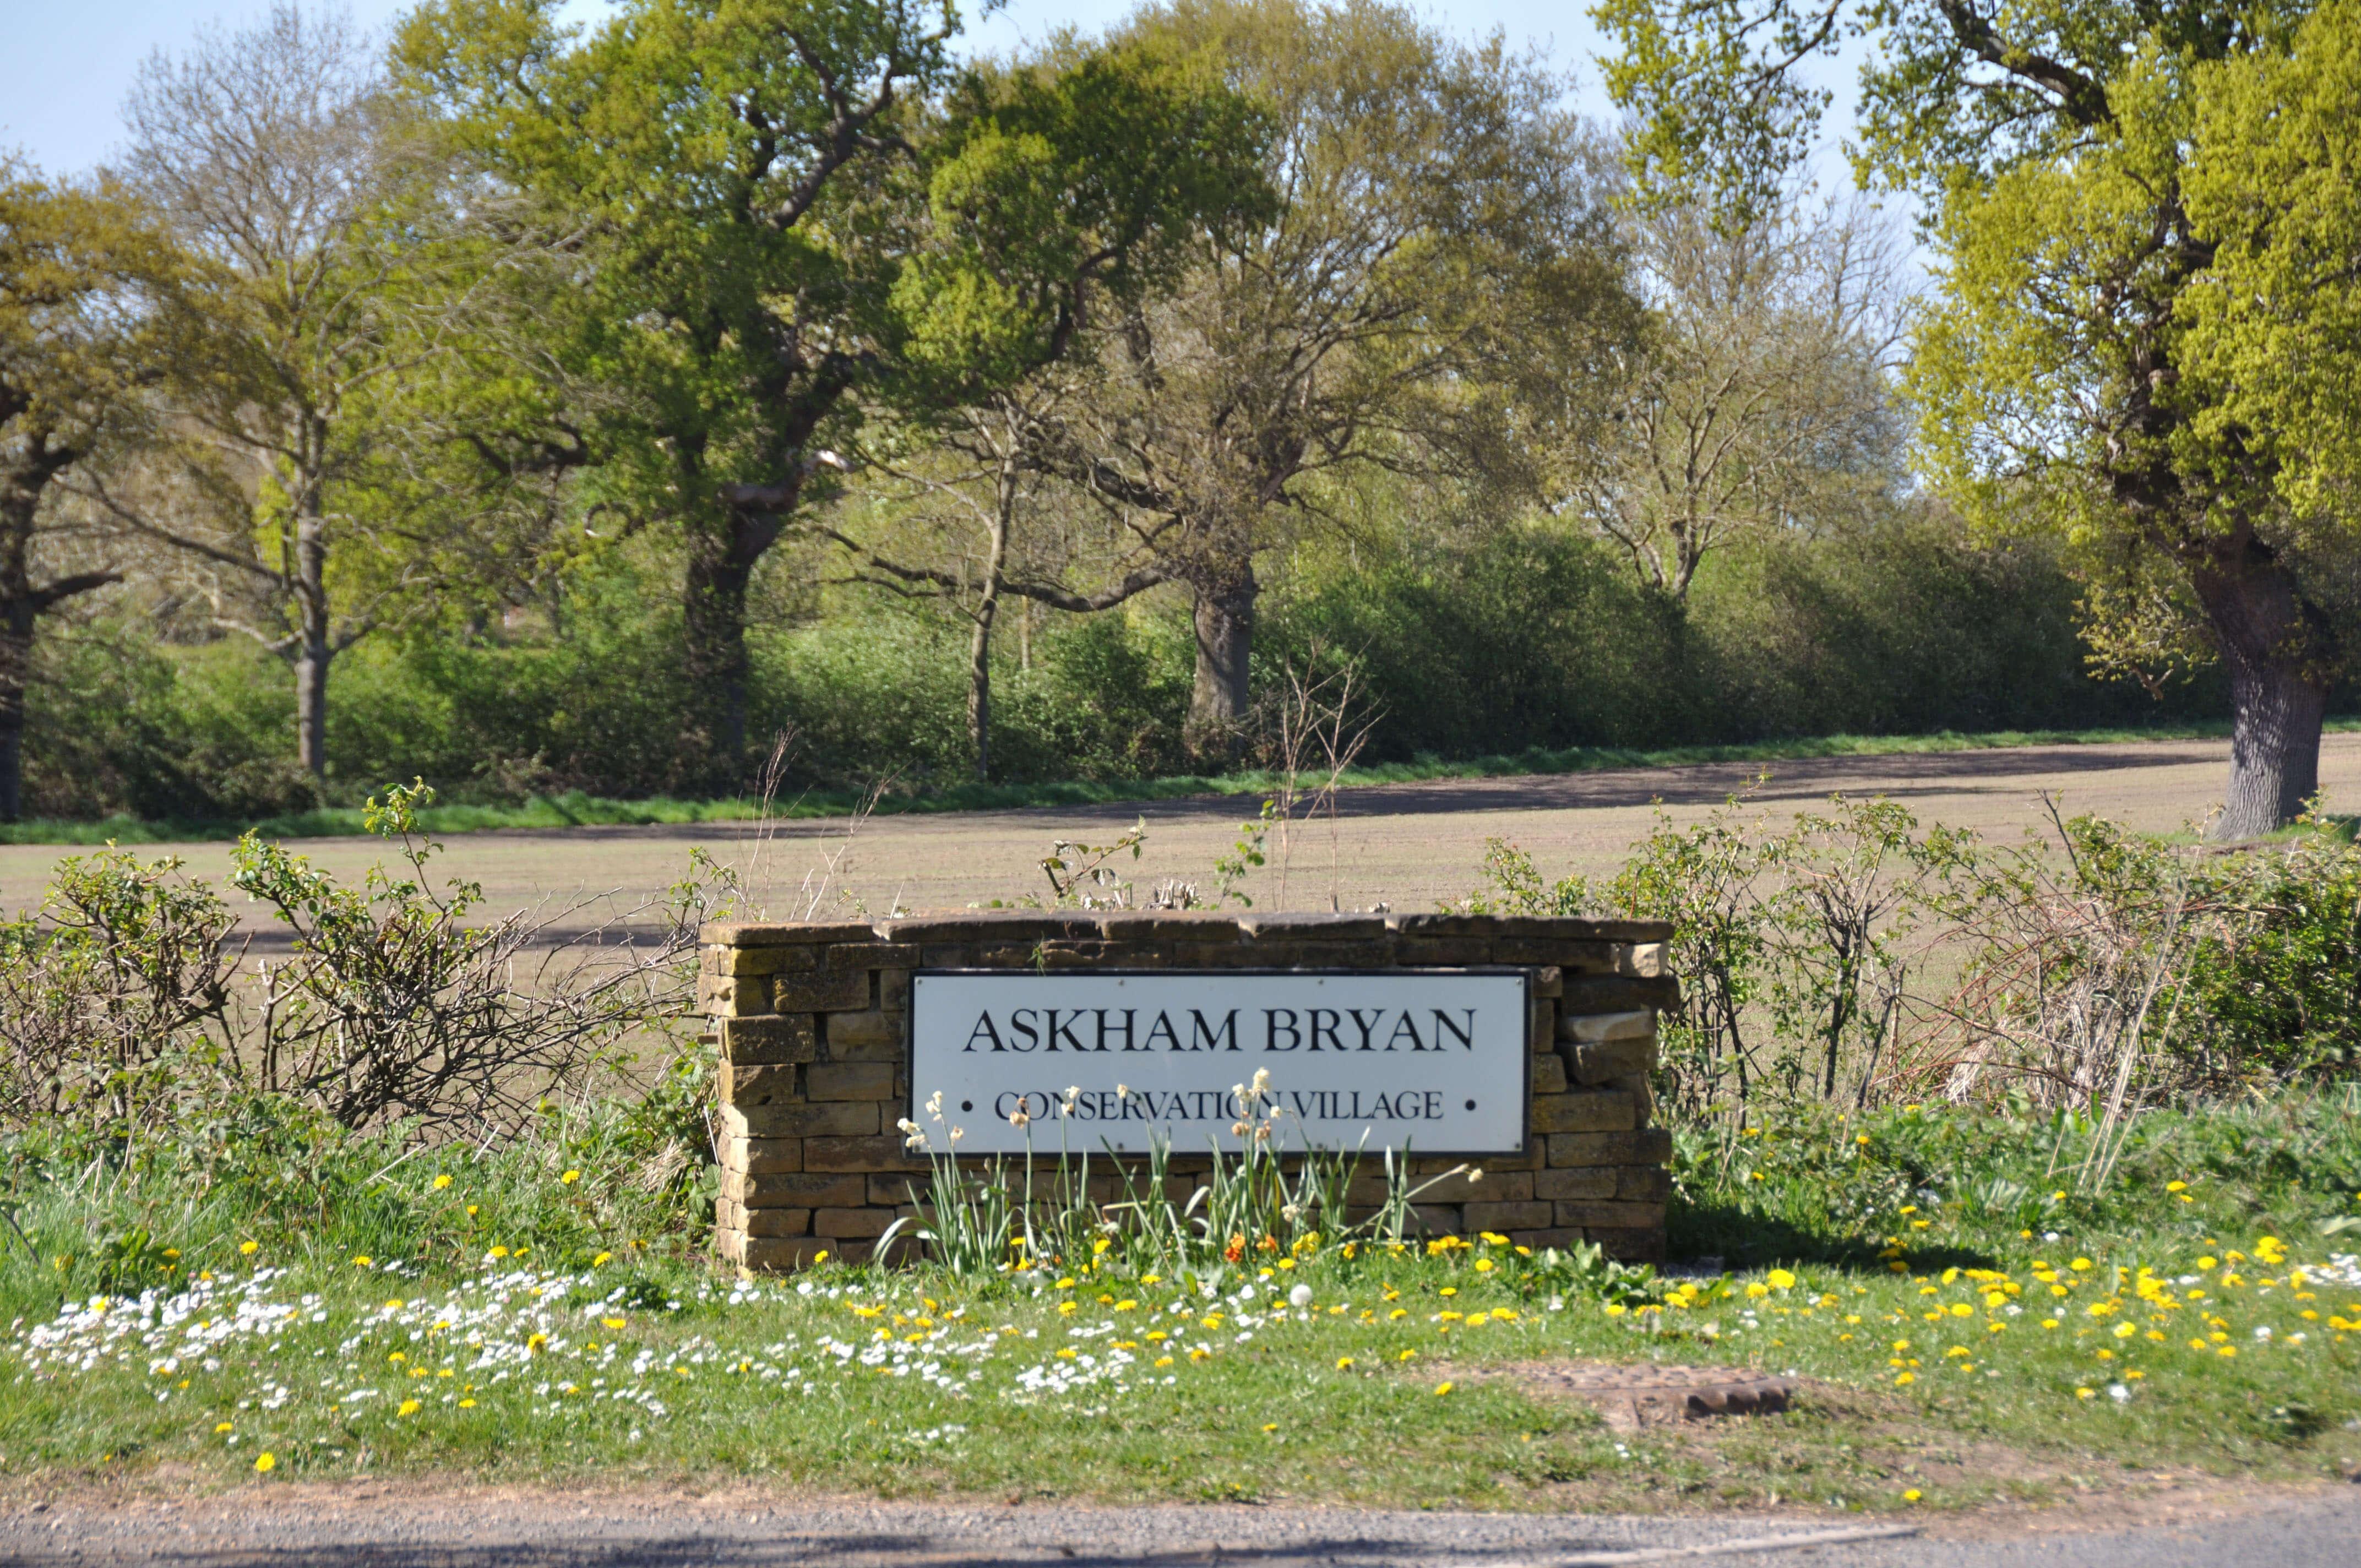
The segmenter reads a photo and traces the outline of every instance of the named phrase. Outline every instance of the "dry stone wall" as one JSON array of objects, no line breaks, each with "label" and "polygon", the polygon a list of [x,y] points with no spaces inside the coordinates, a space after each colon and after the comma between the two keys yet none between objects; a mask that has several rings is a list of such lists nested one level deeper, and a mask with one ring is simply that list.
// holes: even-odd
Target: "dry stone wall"
[{"label": "dry stone wall", "polygon": [[[719,1055],[719,1253],[750,1272],[795,1268],[818,1256],[861,1259],[898,1215],[914,1214],[912,1186],[928,1168],[895,1128],[908,1113],[912,973],[925,970],[1384,971],[1510,967],[1531,974],[1531,1095],[1524,1151],[1482,1156],[1480,1179],[1430,1190],[1416,1216],[1432,1234],[1499,1233],[1532,1247],[1593,1241],[1627,1261],[1662,1259],[1670,1136],[1653,1124],[1648,1075],[1656,1063],[1658,1013],[1678,1003],[1677,981],[1664,968],[1669,927],[1652,923],[1444,915],[1242,915],[1167,912],[983,912],[879,920],[710,925],[702,931],[700,998]],[[1206,1157],[1174,1156],[1170,1173],[1177,1201],[1202,1176]],[[1371,1158],[1356,1182],[1355,1201],[1376,1202],[1384,1178]],[[1413,1174],[1435,1174],[1460,1161],[1414,1159]],[[1120,1177],[1095,1175],[1114,1201]]]}]

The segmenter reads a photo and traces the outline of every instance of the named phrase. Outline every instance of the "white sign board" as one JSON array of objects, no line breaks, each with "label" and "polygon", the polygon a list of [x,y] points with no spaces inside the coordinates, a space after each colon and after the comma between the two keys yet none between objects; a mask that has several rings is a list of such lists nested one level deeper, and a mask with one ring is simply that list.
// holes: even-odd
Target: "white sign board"
[{"label": "white sign board", "polygon": [[[1181,1154],[1238,1147],[1239,1087],[1266,1069],[1276,1136],[1290,1149],[1401,1149],[1451,1155],[1519,1152],[1524,1146],[1528,1081],[1527,976],[1411,970],[1352,973],[921,971],[914,978],[910,1113],[941,1152],[949,1126],[963,1128],[960,1154],[1057,1150],[1146,1152],[1153,1134]],[[940,1124],[926,1108],[939,1091]]]}]

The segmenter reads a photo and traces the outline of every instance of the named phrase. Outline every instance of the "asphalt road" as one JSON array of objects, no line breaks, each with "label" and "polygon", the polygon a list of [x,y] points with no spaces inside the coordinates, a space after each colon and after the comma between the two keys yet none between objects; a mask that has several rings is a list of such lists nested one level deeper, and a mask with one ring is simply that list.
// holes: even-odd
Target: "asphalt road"
[{"label": "asphalt road", "polygon": [[[178,1568],[982,1568],[1001,1564],[1130,1568],[1571,1568],[1651,1561],[1884,1568],[2349,1568],[2361,1563],[2361,1487],[2107,1502],[2100,1511],[2062,1508],[1904,1520],[1754,1512],[1671,1519],[1230,1507],[1079,1508],[1044,1501],[1016,1505],[793,1500],[745,1487],[714,1493],[445,1491],[409,1482],[323,1486],[255,1486],[211,1497],[74,1497],[0,1508],[0,1562],[23,1565],[117,1564]],[[1918,1535],[1809,1545],[1808,1537],[1922,1524]]]}]

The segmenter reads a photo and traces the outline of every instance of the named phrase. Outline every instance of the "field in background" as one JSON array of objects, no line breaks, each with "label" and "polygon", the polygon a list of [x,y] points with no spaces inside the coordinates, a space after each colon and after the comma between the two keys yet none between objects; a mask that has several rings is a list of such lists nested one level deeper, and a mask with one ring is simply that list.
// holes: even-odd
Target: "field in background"
[{"label": "field in background", "polygon": [[[2201,817],[2224,787],[2229,743],[2214,738],[1725,762],[1544,775],[1466,777],[1352,787],[1339,793],[1337,818],[1297,825],[1282,872],[1276,834],[1268,847],[1272,862],[1245,884],[1259,909],[1389,906],[1417,911],[1470,890],[1489,837],[1515,841],[1548,873],[1611,872],[1648,827],[1657,800],[1677,822],[1697,819],[1768,772],[1753,798],[1781,815],[1820,804],[1832,793],[1894,797],[1921,818],[2008,839],[2042,820],[2041,795],[2059,796],[2066,810],[2114,817],[2141,830],[2169,832]],[[1195,795],[1179,799],[922,815],[484,831],[451,838],[442,872],[482,882],[492,912],[611,892],[633,903],[679,878],[695,846],[739,871],[768,916],[950,907],[1048,891],[1038,863],[1056,837],[1110,843],[1138,817],[1148,825],[1144,852],[1118,868],[1144,889],[1170,877],[1211,883],[1213,861],[1231,851],[1253,796]],[[0,908],[35,903],[63,846],[0,845]],[[2361,809],[2361,732],[2332,733],[2323,746],[2323,788],[2331,812]],[[310,840],[301,850],[339,877],[353,878],[383,853],[378,840],[355,838]],[[218,841],[155,846],[152,853],[185,855],[192,873],[218,882],[228,867],[228,845]]]}]

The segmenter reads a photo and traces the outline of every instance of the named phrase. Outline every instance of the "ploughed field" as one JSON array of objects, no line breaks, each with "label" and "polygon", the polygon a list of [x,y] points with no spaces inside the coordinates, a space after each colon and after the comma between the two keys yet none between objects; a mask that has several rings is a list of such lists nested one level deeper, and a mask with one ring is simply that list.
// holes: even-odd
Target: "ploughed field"
[{"label": "ploughed field", "polygon": [[[2029,747],[1959,752],[1829,758],[1377,785],[1341,792],[1334,818],[1295,823],[1286,844],[1275,831],[1265,848],[1269,862],[1242,884],[1261,910],[1389,907],[1421,911],[1471,889],[1488,838],[1505,838],[1530,852],[1546,875],[1610,872],[1648,828],[1657,801],[1676,822],[1701,817],[1767,770],[1752,796],[1769,813],[1815,809],[1833,793],[1898,799],[1919,817],[2006,839],[2044,823],[2043,794],[2057,797],[2064,814],[2092,812],[2161,832],[2196,822],[2220,800],[2227,774],[2227,740]],[[1212,891],[1213,861],[1229,852],[1258,803],[1245,796],[1208,796],[1153,803],[845,819],[489,831],[450,838],[440,872],[483,883],[491,912],[540,905],[552,914],[591,898],[619,916],[679,880],[694,845],[741,873],[761,912],[773,918],[959,907],[1049,892],[1039,863],[1056,839],[1110,844],[1139,817],[1148,827],[1143,852],[1109,864],[1143,891],[1171,878]],[[64,850],[53,846],[0,846],[0,905],[32,902]],[[2331,811],[2361,811],[2361,733],[2326,738],[2321,781]],[[302,842],[300,851],[345,880],[382,857],[379,840],[326,839]],[[207,843],[140,851],[183,855],[192,873],[218,882],[227,872],[228,845]],[[565,924],[592,924],[590,908]]]}]

